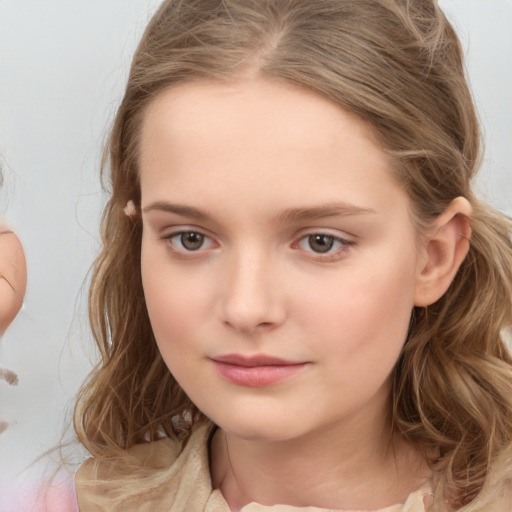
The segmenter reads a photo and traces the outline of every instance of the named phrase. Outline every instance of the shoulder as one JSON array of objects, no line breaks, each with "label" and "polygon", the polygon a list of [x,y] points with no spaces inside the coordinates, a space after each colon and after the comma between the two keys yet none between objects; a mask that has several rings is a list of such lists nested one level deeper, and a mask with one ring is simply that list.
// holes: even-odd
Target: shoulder
[{"label": "shoulder", "polygon": [[512,504],[512,442],[504,448],[496,458],[492,465],[481,492],[473,502],[461,510],[461,512],[503,512],[511,510],[510,504]]},{"label": "shoulder", "polygon": [[173,464],[177,459],[182,447],[182,443],[166,438],[154,442],[138,444],[126,451],[122,459],[111,461],[101,461],[97,459],[91,458],[84,461],[76,473],[75,480],[76,485],[80,485],[83,482],[103,480],[106,479],[113,480],[119,477],[123,477],[127,469],[157,470]]},{"label": "shoulder", "polygon": [[178,494],[188,487],[203,488],[205,493],[211,493],[211,484],[208,459],[208,445],[213,426],[209,423],[196,427],[186,442],[175,441],[166,438],[153,442],[136,445],[128,450],[123,457],[118,460],[101,461],[93,458],[86,460],[79,469],[75,477],[75,485],[80,512],[119,511],[127,512],[131,510],[144,511],[164,509],[169,507],[175,500]]}]

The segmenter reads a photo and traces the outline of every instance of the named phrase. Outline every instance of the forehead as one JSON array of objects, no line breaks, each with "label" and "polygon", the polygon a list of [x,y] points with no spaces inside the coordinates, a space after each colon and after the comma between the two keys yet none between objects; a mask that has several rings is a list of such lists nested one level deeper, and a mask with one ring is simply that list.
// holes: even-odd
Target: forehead
[{"label": "forehead", "polygon": [[245,197],[249,205],[254,198],[276,204],[281,201],[300,202],[310,197],[312,203],[342,201],[359,204],[362,208],[375,208],[364,203],[375,199],[384,190],[395,193],[400,189],[392,177],[392,164],[386,153],[376,144],[368,127],[361,121],[343,110],[330,101],[310,91],[284,83],[258,79],[230,84],[211,82],[193,82],[170,88],[159,94],[147,108],[143,121],[140,146],[140,172],[143,199],[154,201],[164,194],[172,195],[178,192],[192,199],[200,192],[206,201],[216,193],[220,182],[234,194]]},{"label": "forehead", "polygon": [[[186,137],[192,131],[198,132],[202,129],[208,130],[216,125],[216,133],[220,136],[231,129],[235,123],[238,131],[253,135],[259,129],[259,135],[267,135],[268,139],[263,142],[270,142],[275,135],[279,135],[281,141],[295,143],[301,139],[310,146],[315,145],[322,147],[340,141],[333,138],[334,133],[329,128],[342,118],[351,117],[352,129],[357,125],[358,134],[370,137],[370,129],[360,120],[344,111],[329,100],[311,91],[282,81],[261,79],[248,79],[230,83],[207,81],[198,81],[181,84],[162,91],[150,104],[146,110],[143,123],[143,133],[150,129],[157,122],[165,122],[166,129],[178,129],[173,135]],[[311,130],[311,125],[317,129]]]}]

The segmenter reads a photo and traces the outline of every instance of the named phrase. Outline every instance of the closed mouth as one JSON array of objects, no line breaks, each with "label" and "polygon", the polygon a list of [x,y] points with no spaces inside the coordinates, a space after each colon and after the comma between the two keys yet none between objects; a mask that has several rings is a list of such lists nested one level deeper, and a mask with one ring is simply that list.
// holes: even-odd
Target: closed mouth
[{"label": "closed mouth", "polygon": [[239,354],[228,354],[212,357],[212,360],[222,363],[229,364],[235,366],[249,367],[268,366],[286,366],[301,365],[305,363],[301,361],[292,361],[262,354],[247,356]]},{"label": "closed mouth", "polygon": [[223,379],[237,386],[253,388],[261,388],[274,385],[291,377],[301,372],[309,363],[305,362],[297,362],[265,355],[245,356],[237,354],[229,354],[211,358],[218,372]]}]

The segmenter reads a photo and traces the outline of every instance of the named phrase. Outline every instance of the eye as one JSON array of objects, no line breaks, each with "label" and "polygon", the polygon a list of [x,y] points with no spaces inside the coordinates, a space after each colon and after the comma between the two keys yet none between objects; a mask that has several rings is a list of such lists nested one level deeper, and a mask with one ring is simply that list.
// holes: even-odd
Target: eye
[{"label": "eye", "polygon": [[349,246],[353,245],[353,242],[344,239],[333,235],[322,233],[313,233],[301,238],[297,243],[297,247],[306,251],[320,255],[325,254],[334,254],[347,249]]},{"label": "eye", "polygon": [[307,236],[307,246],[315,252],[320,253],[325,253],[330,251],[333,247],[335,242],[335,238],[331,235],[317,234]]},{"label": "eye", "polygon": [[164,238],[169,241],[174,250],[185,252],[193,252],[212,247],[214,244],[213,240],[201,233],[196,231],[181,231],[181,232],[172,234]]}]

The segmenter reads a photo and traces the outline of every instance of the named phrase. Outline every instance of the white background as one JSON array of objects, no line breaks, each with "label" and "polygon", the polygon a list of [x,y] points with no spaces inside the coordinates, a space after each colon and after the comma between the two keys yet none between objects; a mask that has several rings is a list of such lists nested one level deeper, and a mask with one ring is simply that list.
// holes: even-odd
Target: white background
[{"label": "white background", "polygon": [[[10,503],[21,486],[31,486],[44,466],[40,462],[23,471],[35,457],[58,443],[69,419],[74,395],[95,357],[86,319],[87,272],[97,251],[99,214],[104,200],[98,178],[100,155],[106,131],[122,93],[131,56],[143,28],[159,1],[153,0],[0,0],[0,152],[5,182],[0,195],[0,208],[19,235],[26,250],[28,269],[28,286],[24,309],[0,342],[0,363],[19,374],[20,384],[13,389],[0,381],[0,419],[15,421],[0,437],[0,512],[21,511]],[[482,191],[497,208],[512,215],[512,25],[512,0],[443,0],[441,4],[454,22],[462,38],[468,57],[468,71],[485,132],[486,154],[479,184]]]}]

